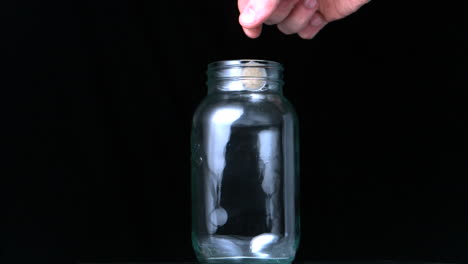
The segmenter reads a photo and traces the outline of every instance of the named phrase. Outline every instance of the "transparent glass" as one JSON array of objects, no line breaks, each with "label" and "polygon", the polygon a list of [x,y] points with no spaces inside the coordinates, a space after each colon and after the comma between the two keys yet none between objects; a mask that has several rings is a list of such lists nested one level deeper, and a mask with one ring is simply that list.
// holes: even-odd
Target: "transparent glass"
[{"label": "transparent glass", "polygon": [[192,154],[192,242],[198,260],[203,263],[290,263],[294,258],[299,242],[299,234],[298,176],[298,134],[297,117],[291,105],[282,95],[282,66],[276,62],[252,60],[217,61],[208,66],[208,95],[199,106],[194,115],[191,140]]}]

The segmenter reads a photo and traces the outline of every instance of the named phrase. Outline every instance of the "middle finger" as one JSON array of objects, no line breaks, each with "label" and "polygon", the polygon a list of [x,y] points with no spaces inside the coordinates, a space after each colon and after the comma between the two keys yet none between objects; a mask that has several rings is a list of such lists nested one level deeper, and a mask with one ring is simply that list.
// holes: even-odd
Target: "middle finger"
[{"label": "middle finger", "polygon": [[311,18],[318,9],[318,0],[301,0],[301,2],[297,4],[287,18],[282,21],[282,22],[278,24],[278,29],[285,34],[291,34],[296,33],[300,31],[306,27]]},{"label": "middle finger", "polygon": [[273,25],[281,23],[290,13],[299,0],[281,0],[276,9],[273,13],[269,18],[269,19],[265,21],[265,24],[269,25]]}]

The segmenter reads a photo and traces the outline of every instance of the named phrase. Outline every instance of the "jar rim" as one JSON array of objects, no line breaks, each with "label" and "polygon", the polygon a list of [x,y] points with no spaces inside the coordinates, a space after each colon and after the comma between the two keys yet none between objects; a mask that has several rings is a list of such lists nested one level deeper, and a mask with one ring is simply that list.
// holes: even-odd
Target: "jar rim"
[{"label": "jar rim", "polygon": [[282,65],[278,62],[269,60],[255,59],[239,59],[237,60],[225,60],[215,61],[208,64],[208,69],[211,70],[218,68],[240,67],[274,67],[278,68],[283,69]]}]

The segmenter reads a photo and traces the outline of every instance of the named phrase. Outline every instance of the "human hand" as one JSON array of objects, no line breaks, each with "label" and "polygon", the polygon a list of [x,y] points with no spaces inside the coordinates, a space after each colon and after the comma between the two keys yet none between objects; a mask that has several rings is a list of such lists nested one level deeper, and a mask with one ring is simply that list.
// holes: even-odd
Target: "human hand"
[{"label": "human hand", "polygon": [[263,24],[270,25],[277,25],[278,29],[285,34],[293,34],[297,33],[302,39],[311,39],[328,23],[335,20],[340,19],[356,11],[363,5],[371,0],[238,0],[238,7],[241,13],[239,18],[239,22],[243,28],[246,35],[251,38],[257,38],[261,33]]}]

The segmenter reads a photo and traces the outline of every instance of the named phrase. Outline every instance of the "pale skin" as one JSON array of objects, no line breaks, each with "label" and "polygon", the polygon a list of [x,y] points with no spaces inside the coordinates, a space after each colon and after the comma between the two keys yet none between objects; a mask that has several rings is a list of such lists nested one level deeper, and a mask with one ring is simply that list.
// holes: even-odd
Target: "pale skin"
[{"label": "pale skin", "polygon": [[263,24],[270,25],[276,25],[281,32],[288,35],[293,34],[297,34],[304,39],[311,39],[328,23],[345,17],[356,11],[362,6],[371,0],[238,0],[238,6],[240,13],[239,22],[247,36],[251,38],[257,38],[261,33]]}]

